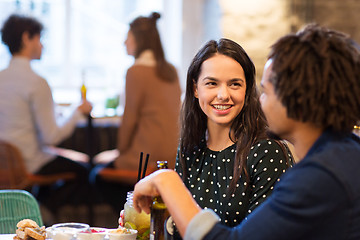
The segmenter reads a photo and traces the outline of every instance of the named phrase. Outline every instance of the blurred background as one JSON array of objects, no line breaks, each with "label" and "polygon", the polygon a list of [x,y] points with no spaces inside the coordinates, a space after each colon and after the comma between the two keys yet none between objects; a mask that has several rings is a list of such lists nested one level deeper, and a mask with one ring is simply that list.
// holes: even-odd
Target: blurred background
[{"label": "blurred background", "polygon": [[[127,34],[129,22],[139,15],[147,16],[154,11],[161,13],[158,27],[167,59],[177,68],[180,77],[181,87],[185,90],[186,72],[191,60],[196,52],[206,41],[223,37],[229,38],[241,44],[253,60],[257,70],[257,80],[260,81],[263,69],[271,44],[285,34],[299,30],[307,23],[315,22],[347,33],[356,41],[360,43],[360,26],[359,22],[360,0],[201,0],[0,0],[0,24],[11,14],[16,13],[34,16],[44,24],[45,28],[42,38],[44,47],[41,60],[32,62],[33,69],[49,82],[55,102],[61,107],[77,103],[80,99],[80,89],[83,83],[87,86],[87,97],[94,107],[92,114],[96,117],[121,115],[124,105],[125,72],[133,63],[133,57],[127,55],[124,43]],[[95,209],[95,225],[116,226],[118,214],[103,206]],[[96,135],[108,137],[94,137],[95,144],[103,147],[95,152],[115,148],[117,120],[114,128],[109,128],[105,134]],[[85,133],[79,134],[80,127],[64,146],[80,151],[84,151],[84,146],[78,147],[78,142],[85,143]],[[6,47],[0,43],[0,71],[7,66],[11,56]],[[62,211],[64,217],[74,214],[74,208],[69,208]],[[77,209],[77,215],[86,216],[86,207]],[[116,111],[112,108],[117,105]],[[108,112],[109,108],[115,111]]]},{"label": "blurred background", "polygon": [[[147,15],[153,11],[159,11],[162,16],[159,22],[159,28],[167,59],[177,67],[183,89],[185,84],[186,70],[195,52],[208,40],[223,37],[231,38],[241,44],[247,51],[257,67],[257,80],[261,79],[262,71],[270,45],[278,38],[287,33],[296,31],[306,23],[316,22],[350,34],[356,41],[360,41],[360,26],[357,21],[360,8],[360,1],[356,0],[255,0],[249,1],[243,0],[111,0],[0,0],[0,24],[13,12],[33,15],[45,24],[45,30],[42,38],[44,46],[42,59],[32,63],[36,71],[48,81],[52,89],[55,101],[60,104],[65,105],[77,102],[80,97],[80,86],[84,82],[88,89],[88,99],[94,103],[94,115],[105,115],[106,99],[120,96],[120,104],[117,110],[122,112],[123,102],[124,82],[126,70],[133,62],[133,58],[127,55],[123,43],[126,37],[129,22],[138,15]],[[10,58],[7,48],[1,43],[0,48],[0,70],[6,67]]]}]

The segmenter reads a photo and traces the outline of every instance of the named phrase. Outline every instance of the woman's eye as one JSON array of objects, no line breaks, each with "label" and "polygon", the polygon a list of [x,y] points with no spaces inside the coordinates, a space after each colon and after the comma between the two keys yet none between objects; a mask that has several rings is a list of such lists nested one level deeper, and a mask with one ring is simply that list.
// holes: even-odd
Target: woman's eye
[{"label": "woman's eye", "polygon": [[216,84],[216,82],[207,82],[206,85],[211,86],[215,86]]},{"label": "woman's eye", "polygon": [[238,82],[233,82],[231,85],[231,86],[238,87],[242,86],[242,84]]}]

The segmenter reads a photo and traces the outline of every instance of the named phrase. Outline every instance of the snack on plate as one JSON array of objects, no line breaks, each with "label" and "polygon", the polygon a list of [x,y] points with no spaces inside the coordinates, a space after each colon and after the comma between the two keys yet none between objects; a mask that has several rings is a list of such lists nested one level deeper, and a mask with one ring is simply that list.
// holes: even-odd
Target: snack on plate
[{"label": "snack on plate", "polygon": [[45,240],[46,236],[45,226],[39,227],[36,222],[30,219],[23,219],[17,223],[17,227],[16,234],[13,239],[16,240]]},{"label": "snack on plate", "polygon": [[32,228],[37,228],[39,227],[37,223],[34,221],[30,219],[24,219],[20,221],[19,221],[16,226],[18,227],[16,228],[23,228],[27,227]]},{"label": "snack on plate", "polygon": [[116,229],[109,229],[108,236],[109,240],[136,240],[137,236],[137,230],[129,229],[127,229],[123,227],[119,227]]},{"label": "snack on plate", "polygon": [[117,229],[110,230],[109,233],[114,234],[131,234],[132,232],[128,229],[124,227],[119,226]]}]

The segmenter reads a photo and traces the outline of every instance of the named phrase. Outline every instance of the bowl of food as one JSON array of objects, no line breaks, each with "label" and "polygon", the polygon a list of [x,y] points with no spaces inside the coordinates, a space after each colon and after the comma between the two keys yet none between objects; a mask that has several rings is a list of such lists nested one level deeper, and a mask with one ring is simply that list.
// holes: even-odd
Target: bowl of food
[{"label": "bowl of food", "polygon": [[88,224],[80,223],[60,223],[58,224],[52,225],[48,230],[48,237],[52,238],[54,240],[70,240],[73,238],[77,238],[77,235],[81,232],[90,231],[90,227]]},{"label": "bowl of food", "polygon": [[136,240],[137,234],[137,230],[130,229],[124,228],[126,227],[122,227],[118,226],[120,227],[116,229],[109,229],[108,234],[109,240]]},{"label": "bowl of food", "polygon": [[106,238],[107,230],[109,229],[97,227],[90,227],[88,231],[82,231],[77,234],[77,239],[82,240],[104,240],[105,236]]}]

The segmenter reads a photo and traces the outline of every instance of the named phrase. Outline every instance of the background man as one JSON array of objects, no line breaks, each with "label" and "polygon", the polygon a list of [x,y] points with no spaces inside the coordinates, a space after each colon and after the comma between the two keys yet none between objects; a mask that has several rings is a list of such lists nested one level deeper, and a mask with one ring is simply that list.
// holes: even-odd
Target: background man
[{"label": "background man", "polygon": [[[50,88],[46,80],[41,77],[32,70],[30,63],[32,59],[40,59],[43,47],[40,40],[43,27],[41,23],[32,18],[18,15],[11,15],[5,22],[1,30],[2,36],[2,41],[8,46],[12,56],[8,68],[0,72],[0,138],[9,142],[19,148],[25,160],[26,167],[29,172],[46,175],[47,174],[65,172],[72,172],[76,173],[77,177],[76,181],[80,184],[86,184],[88,176],[88,170],[84,164],[54,154],[49,147],[56,145],[66,138],[70,136],[82,114],[89,114],[92,109],[91,104],[85,100],[76,108],[71,116],[62,123],[58,123],[55,115],[54,104]],[[67,195],[53,195],[54,199],[47,201],[53,205],[65,199],[75,199],[76,195],[72,195],[71,198]],[[75,160],[83,160],[84,154],[72,152],[71,156],[75,156]],[[67,186],[73,189],[74,187]]]}]

